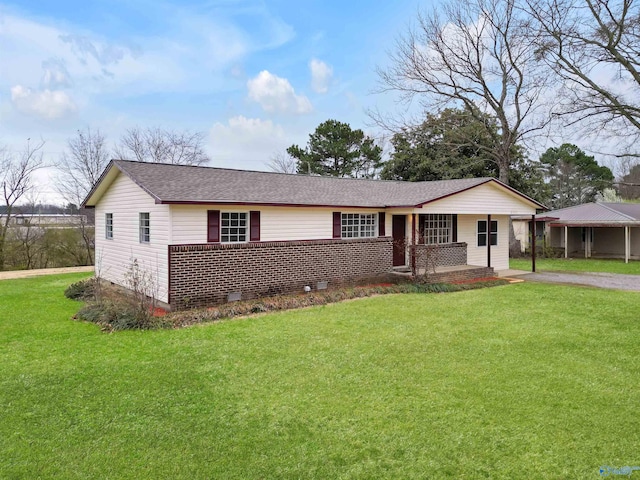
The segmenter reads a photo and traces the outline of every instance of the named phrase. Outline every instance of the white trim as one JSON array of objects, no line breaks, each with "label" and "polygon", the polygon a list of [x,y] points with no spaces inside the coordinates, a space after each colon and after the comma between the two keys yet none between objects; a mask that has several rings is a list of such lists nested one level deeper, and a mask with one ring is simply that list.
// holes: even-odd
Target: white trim
[{"label": "white trim", "polygon": [[113,240],[114,236],[113,213],[111,212],[105,212],[105,234],[104,238],[107,240]]},{"label": "white trim", "polygon": [[[345,239],[358,238],[374,238],[378,237],[378,213],[363,213],[341,212],[341,238]],[[348,216],[351,216],[353,221],[357,216],[357,223],[349,224],[345,225],[345,216],[347,216],[347,221],[349,220]],[[356,234],[349,236],[345,236],[345,229],[349,230],[349,227],[352,227],[351,232]],[[363,222],[363,217],[371,217],[374,221],[371,223]],[[362,235],[363,231],[371,230],[372,235]]]},{"label": "white trim", "polygon": [[[440,245],[452,243],[453,231],[453,214],[444,214],[431,213],[427,214],[421,214],[424,218],[424,231],[418,232],[421,237],[422,235],[423,244],[428,245]],[[436,226],[432,228],[427,227],[427,222],[435,222]],[[427,233],[428,229],[436,234],[428,237]],[[440,224],[442,219],[444,219],[446,226],[441,228]],[[428,238],[435,238],[436,242],[428,242]],[[418,219],[418,230],[420,223],[420,216]],[[435,217],[435,219],[429,219],[429,217]],[[446,235],[440,235],[446,232]],[[440,241],[443,239],[447,241]]]},{"label": "white trim", "polygon": [[[250,211],[220,211],[219,213],[220,243],[225,244],[243,244],[249,242],[250,232]],[[223,225],[223,215],[231,215],[236,214],[245,216],[245,223],[244,227],[235,227],[231,226],[225,227],[229,229],[234,228],[239,229],[244,228],[244,234],[245,240],[231,241],[224,241],[223,238],[224,234],[223,233],[224,226]],[[237,236],[240,236],[239,232]],[[232,236],[229,233],[228,236]]]},{"label": "white trim", "polygon": [[[150,212],[139,212],[138,218],[139,234],[139,243],[143,244],[147,244],[151,243],[150,238],[151,238],[150,231],[151,222],[150,217]],[[147,215],[147,222],[146,226],[143,226],[143,215]]]}]

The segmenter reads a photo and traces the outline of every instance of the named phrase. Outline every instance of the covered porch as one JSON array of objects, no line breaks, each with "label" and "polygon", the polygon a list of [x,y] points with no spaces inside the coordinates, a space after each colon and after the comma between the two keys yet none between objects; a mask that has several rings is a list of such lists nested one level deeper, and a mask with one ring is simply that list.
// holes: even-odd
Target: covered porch
[{"label": "covered porch", "polygon": [[507,271],[509,267],[509,215],[446,214],[412,213],[405,214],[393,214],[393,269],[396,274],[423,278],[425,282],[434,283],[469,280],[497,276],[499,271]]},{"label": "covered porch", "polygon": [[566,223],[550,222],[549,227],[549,247],[563,250],[564,258],[576,257],[591,258],[617,258],[622,259],[627,263],[631,260],[640,260],[640,226],[635,222],[627,224],[613,223],[590,223],[586,222],[574,223]]}]

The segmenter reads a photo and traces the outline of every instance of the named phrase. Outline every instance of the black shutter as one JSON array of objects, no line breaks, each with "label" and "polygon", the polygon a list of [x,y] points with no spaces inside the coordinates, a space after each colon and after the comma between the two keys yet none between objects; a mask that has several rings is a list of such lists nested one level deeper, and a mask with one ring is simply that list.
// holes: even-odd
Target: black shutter
[{"label": "black shutter", "polygon": [[209,210],[207,213],[207,220],[208,224],[207,231],[207,241],[210,242],[216,242],[216,243],[220,241],[220,210]]},{"label": "black shutter", "polygon": [[378,236],[380,237],[384,237],[385,235],[385,212],[379,212],[378,217]]},{"label": "black shutter", "polygon": [[341,212],[333,212],[333,238],[341,238],[342,231]]},{"label": "black shutter", "polygon": [[260,211],[250,211],[250,241],[260,241]]},{"label": "black shutter", "polygon": [[458,241],[458,218],[457,214],[453,214],[455,215],[452,215],[452,242],[455,243]]}]

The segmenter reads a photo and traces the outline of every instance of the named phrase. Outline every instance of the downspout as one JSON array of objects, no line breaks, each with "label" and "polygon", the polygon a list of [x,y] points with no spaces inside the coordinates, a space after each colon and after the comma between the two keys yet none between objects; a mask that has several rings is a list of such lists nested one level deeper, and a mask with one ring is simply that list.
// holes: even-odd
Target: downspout
[{"label": "downspout", "polygon": [[487,217],[487,267],[490,268],[491,266],[491,217],[490,213]]},{"label": "downspout", "polygon": [[535,214],[534,214],[531,219],[532,225],[532,249],[531,247],[532,255],[532,272],[535,273],[536,271],[536,223]]},{"label": "downspout", "polygon": [[564,256],[566,260],[568,257],[568,227],[566,224],[564,227],[564,245],[565,247]]}]

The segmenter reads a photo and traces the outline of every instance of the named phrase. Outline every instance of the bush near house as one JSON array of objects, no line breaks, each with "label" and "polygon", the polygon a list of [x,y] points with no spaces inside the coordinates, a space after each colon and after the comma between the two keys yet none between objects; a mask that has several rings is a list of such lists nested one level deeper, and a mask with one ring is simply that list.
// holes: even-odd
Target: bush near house
[{"label": "bush near house", "polygon": [[229,303],[214,307],[200,308],[160,315],[156,315],[152,304],[142,310],[133,296],[126,294],[121,288],[102,288],[102,298],[98,300],[91,297],[94,290],[95,280],[89,279],[71,285],[64,294],[69,298],[86,300],[90,302],[79,310],[74,318],[99,324],[103,331],[112,331],[134,329],[176,328],[261,313],[289,310],[328,304],[353,299],[388,294],[411,293],[438,293],[455,292],[508,284],[506,280],[492,278],[454,284],[399,283],[335,289],[295,295],[282,295]]}]

